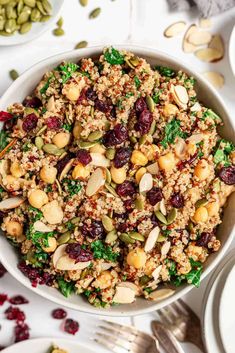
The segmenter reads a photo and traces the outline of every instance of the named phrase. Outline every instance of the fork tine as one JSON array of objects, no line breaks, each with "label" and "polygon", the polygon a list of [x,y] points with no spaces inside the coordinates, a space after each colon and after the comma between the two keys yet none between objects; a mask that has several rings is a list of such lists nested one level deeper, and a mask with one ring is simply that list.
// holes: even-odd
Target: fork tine
[{"label": "fork tine", "polygon": [[100,325],[99,324],[98,328],[102,329],[108,332],[116,337],[120,337],[125,338],[130,342],[134,341],[136,336],[136,334],[135,333],[131,333],[127,331],[122,331],[111,327]]},{"label": "fork tine", "polygon": [[96,336],[97,336],[99,340],[101,337],[101,341],[103,339],[108,343],[110,343],[113,347],[114,348],[116,346],[123,348],[129,351],[131,344],[132,343],[119,336],[113,337],[115,336],[111,335],[101,332],[96,332]]},{"label": "fork tine", "polygon": [[106,320],[102,320],[102,322],[103,322],[107,325],[122,331],[128,332],[127,331],[133,334],[137,334],[139,331],[133,326],[129,326],[118,324],[118,323]]},{"label": "fork tine", "polygon": [[183,309],[186,315],[192,315],[198,319],[197,315],[195,313],[183,300],[179,299],[176,303],[177,303],[180,308],[181,306],[181,309]]},{"label": "fork tine", "polygon": [[176,315],[175,311],[172,306],[173,305],[168,305],[168,306],[159,310],[158,311],[159,314],[161,318],[167,325],[172,324],[175,320],[177,316]]},{"label": "fork tine", "polygon": [[95,339],[91,339],[93,340],[99,344],[107,348],[114,353],[118,353],[121,351],[117,348],[119,347],[110,342],[108,342],[104,339],[100,338],[93,338]]}]

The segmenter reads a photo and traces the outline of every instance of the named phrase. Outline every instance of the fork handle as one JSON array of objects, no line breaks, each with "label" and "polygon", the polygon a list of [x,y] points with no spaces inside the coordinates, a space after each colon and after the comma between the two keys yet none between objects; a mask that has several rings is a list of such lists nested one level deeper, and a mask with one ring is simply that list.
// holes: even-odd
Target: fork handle
[{"label": "fork handle", "polygon": [[161,348],[162,346],[166,352],[171,353],[184,353],[184,351],[174,336],[161,322],[155,320],[151,322],[151,327],[154,335],[158,340],[160,344]]}]

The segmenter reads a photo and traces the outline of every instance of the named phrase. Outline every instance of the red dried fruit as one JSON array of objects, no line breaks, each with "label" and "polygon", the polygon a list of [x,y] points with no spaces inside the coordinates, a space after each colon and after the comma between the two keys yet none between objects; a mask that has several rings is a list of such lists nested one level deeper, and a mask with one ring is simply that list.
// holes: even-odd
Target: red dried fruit
[{"label": "red dried fruit", "polygon": [[7,295],[2,293],[1,295],[0,293],[0,304],[1,306],[7,301],[8,297]]},{"label": "red dried fruit", "polygon": [[81,93],[77,101],[77,104],[82,104],[83,102],[84,101],[85,101],[87,97],[86,96],[86,89],[82,89]]},{"label": "red dried fruit", "polygon": [[120,197],[126,197],[128,196],[133,197],[136,191],[135,190],[135,186],[133,182],[129,181],[125,181],[121,184],[117,185],[116,191],[117,193]]},{"label": "red dried fruit", "polygon": [[24,312],[19,309],[20,308],[10,306],[7,310],[6,308],[5,315],[6,319],[11,320],[17,320],[15,321],[19,322],[25,321],[25,316]]},{"label": "red dried fruit", "polygon": [[87,150],[83,149],[79,149],[76,153],[76,157],[79,162],[85,166],[91,162],[92,160],[90,153]]},{"label": "red dried fruit", "polygon": [[4,266],[0,263],[0,278],[2,278],[5,274],[7,272]]},{"label": "red dried fruit", "polygon": [[68,152],[63,158],[58,161],[56,166],[58,173],[59,176],[64,168],[68,163],[74,156],[71,152]]},{"label": "red dried fruit", "polygon": [[200,238],[196,240],[196,245],[202,247],[207,247],[208,244],[214,234],[214,232],[202,232]]},{"label": "red dried fruit", "polygon": [[104,113],[109,113],[112,109],[113,106],[107,102],[99,100],[100,99],[96,99],[95,102],[95,108],[100,111]]},{"label": "red dried fruit", "polygon": [[56,308],[58,309],[54,309],[51,314],[54,319],[60,319],[60,320],[65,318],[67,316],[67,312],[64,309],[60,308]]},{"label": "red dried fruit", "polygon": [[13,305],[20,305],[29,303],[29,301],[21,295],[16,295],[18,296],[14,296],[9,299],[9,302]]},{"label": "red dried fruit", "polygon": [[13,118],[13,115],[10,113],[4,111],[0,111],[0,121],[3,122],[7,122],[5,121],[9,120]]},{"label": "red dried fruit", "polygon": [[34,97],[30,98],[26,98],[23,102],[23,104],[25,107],[38,108],[42,106],[42,104],[41,100],[37,97]]},{"label": "red dried fruit", "polygon": [[137,115],[138,115],[145,110],[147,110],[147,105],[145,100],[142,96],[140,99],[139,97],[135,103],[135,110]]},{"label": "red dried fruit", "polygon": [[184,205],[184,199],[182,195],[178,192],[179,193],[174,193],[171,197],[170,201],[172,206],[176,208],[182,208]]},{"label": "red dried fruit", "polygon": [[103,222],[94,220],[88,225],[89,224],[84,224],[82,227],[81,231],[83,235],[88,236],[89,236],[92,238],[99,238],[103,236],[104,234],[104,228],[102,223]]},{"label": "red dried fruit", "polygon": [[180,171],[184,169],[189,163],[189,165],[191,164],[197,159],[198,155],[197,151],[189,160],[180,161],[177,165],[177,166]]},{"label": "red dried fruit", "polygon": [[162,191],[161,189],[157,187],[154,187],[146,193],[146,195],[147,199],[152,206],[156,205],[158,202],[162,200],[163,196]]},{"label": "red dried fruit", "polygon": [[133,209],[133,203],[131,199],[127,199],[129,200],[125,200],[123,203],[125,208],[128,213],[131,213]]},{"label": "red dried fruit", "polygon": [[75,335],[76,333],[79,329],[79,323],[76,321],[72,319],[66,319],[65,322],[64,327],[64,331],[70,334]]},{"label": "red dried fruit", "polygon": [[151,125],[153,121],[153,117],[151,113],[151,112],[146,109],[140,113],[139,116],[138,121],[135,125],[136,132],[137,131],[139,131],[141,136],[148,133],[151,127]]},{"label": "red dried fruit", "polygon": [[34,268],[30,265],[27,265],[25,261],[22,261],[18,266],[18,267],[21,271],[31,282],[33,287],[35,287],[40,283],[42,279],[38,269]]},{"label": "red dried fruit", "polygon": [[15,327],[14,331],[15,337],[15,342],[18,342],[29,339],[30,336],[29,331],[29,326],[25,323],[18,323]]},{"label": "red dried fruit", "polygon": [[33,113],[28,115],[23,119],[22,127],[24,131],[29,132],[34,129],[36,128],[38,120],[38,117]]},{"label": "red dried fruit", "polygon": [[230,166],[226,167],[222,167],[219,172],[218,175],[221,180],[226,184],[229,185],[234,185],[235,183],[235,166]]},{"label": "red dried fruit", "polygon": [[117,124],[114,128],[113,130],[110,130],[104,135],[103,140],[103,144],[107,147],[115,146],[124,142],[128,139],[128,131],[126,127],[120,124]]},{"label": "red dried fruit", "polygon": [[95,101],[97,98],[97,94],[92,87],[89,87],[86,92],[86,95],[87,99],[92,100],[90,101]]},{"label": "red dried fruit", "polygon": [[47,118],[45,122],[47,126],[50,130],[58,130],[62,127],[62,123],[60,118],[54,116],[52,117]]},{"label": "red dried fruit", "polygon": [[124,166],[125,164],[129,162],[131,156],[131,152],[130,148],[126,147],[121,147],[116,151],[114,161],[114,165],[116,168],[120,168]]},{"label": "red dried fruit", "polygon": [[89,261],[93,259],[93,257],[92,253],[88,250],[82,249],[80,244],[78,243],[71,243],[66,246],[66,252],[69,256],[71,259],[75,260],[75,263],[80,262],[84,262]]}]

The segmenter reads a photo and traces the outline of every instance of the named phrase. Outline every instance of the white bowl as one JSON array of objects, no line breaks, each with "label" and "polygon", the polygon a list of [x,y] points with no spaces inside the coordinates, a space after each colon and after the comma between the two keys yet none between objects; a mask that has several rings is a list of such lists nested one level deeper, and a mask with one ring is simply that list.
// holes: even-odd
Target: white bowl
[{"label": "white bowl", "polygon": [[[96,308],[92,306],[81,296],[74,295],[68,298],[63,297],[59,290],[44,286],[32,287],[29,281],[17,268],[18,258],[17,254],[4,236],[0,236],[0,260],[7,269],[18,281],[38,294],[59,304],[69,308],[89,313],[111,316],[127,316],[147,313],[158,309],[176,300],[184,295],[192,289],[193,285],[185,285],[177,288],[173,296],[159,302],[149,301],[140,297],[132,304],[116,306],[109,309]],[[234,141],[234,122],[229,116],[223,102],[215,89],[208,84],[200,75],[191,69],[185,64],[172,57],[167,54],[157,51],[135,46],[128,45],[124,46],[117,46],[117,48],[123,49],[125,48],[146,59],[153,65],[163,65],[182,70],[195,77],[197,81],[197,90],[199,99],[203,101],[207,106],[211,108],[223,118],[225,125],[221,131],[222,136],[226,138]],[[92,48],[82,49],[64,53],[51,57],[37,64],[23,74],[14,82],[1,98],[0,103],[0,110],[5,109],[14,102],[21,102],[34,88],[45,72],[51,69],[63,60],[69,60],[77,62],[80,58],[85,57],[98,56],[102,50],[101,46]],[[219,228],[218,234],[222,244],[220,251],[212,254],[206,263],[202,276],[203,279],[220,261],[229,247],[233,238],[234,226],[235,202],[235,194],[230,199],[225,211],[222,225]]]},{"label": "white bowl", "polygon": [[228,51],[230,64],[234,77],[235,75],[235,26],[234,26],[230,36],[229,42],[229,46]]},{"label": "white bowl", "polygon": [[8,37],[2,36],[0,34],[0,46],[9,46],[21,44],[31,41],[35,39],[44,33],[44,32],[53,27],[54,23],[59,19],[60,14],[64,0],[50,0],[50,2],[52,6],[52,12],[51,17],[48,21],[44,22],[37,22],[33,23],[31,30],[27,33],[22,35],[18,33],[18,32],[13,35]]}]

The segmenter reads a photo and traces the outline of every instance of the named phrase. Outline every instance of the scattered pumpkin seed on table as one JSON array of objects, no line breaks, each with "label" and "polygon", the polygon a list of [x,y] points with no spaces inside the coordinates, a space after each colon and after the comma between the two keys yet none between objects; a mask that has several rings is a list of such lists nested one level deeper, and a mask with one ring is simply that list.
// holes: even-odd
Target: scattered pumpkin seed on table
[{"label": "scattered pumpkin seed on table", "polygon": [[79,0],[79,3],[84,7],[88,5],[88,0]]},{"label": "scattered pumpkin seed on table", "polygon": [[99,16],[101,12],[101,8],[98,8],[94,9],[94,10],[90,12],[89,17],[90,19],[94,19],[98,17]]},{"label": "scattered pumpkin seed on table", "polygon": [[87,41],[80,41],[80,42],[76,44],[75,49],[79,49],[87,47],[88,43]]},{"label": "scattered pumpkin seed on table", "polygon": [[12,69],[9,73],[10,76],[12,80],[16,80],[19,76],[18,72],[16,70]]},{"label": "scattered pumpkin seed on table", "polygon": [[62,28],[57,28],[53,30],[53,34],[56,36],[62,36],[66,33],[65,32]]},{"label": "scattered pumpkin seed on table", "polygon": [[59,28],[62,28],[64,22],[62,17],[60,17],[58,21],[56,23]]}]

